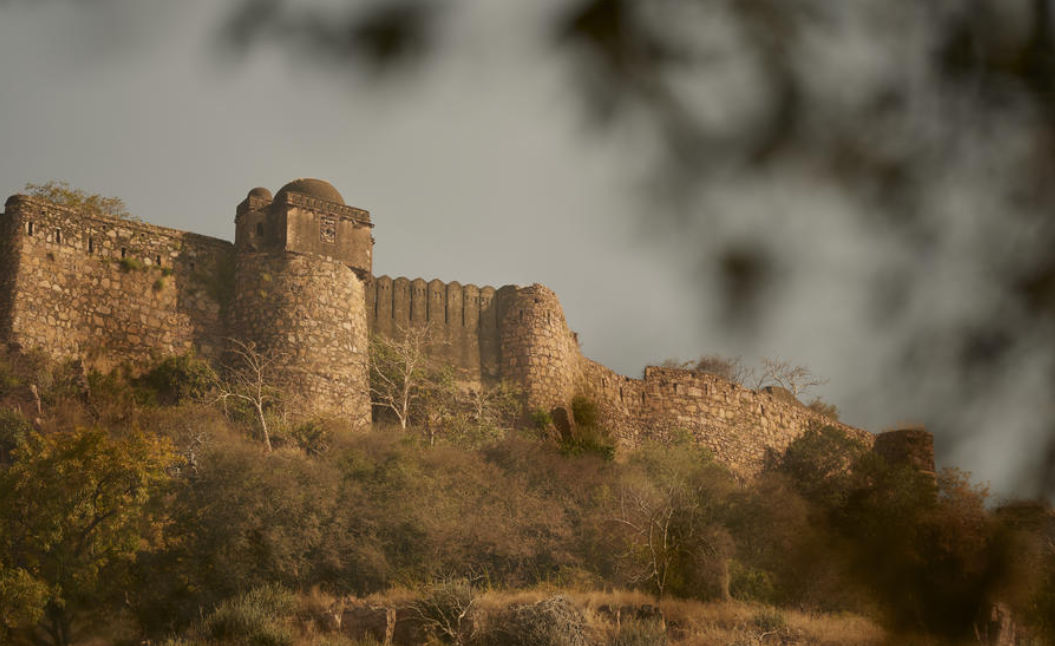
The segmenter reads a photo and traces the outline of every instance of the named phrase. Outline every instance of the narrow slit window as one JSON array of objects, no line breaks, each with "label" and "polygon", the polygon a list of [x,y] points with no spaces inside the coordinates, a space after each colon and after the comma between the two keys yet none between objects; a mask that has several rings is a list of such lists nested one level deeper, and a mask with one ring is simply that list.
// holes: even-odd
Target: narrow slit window
[{"label": "narrow slit window", "polygon": [[61,229],[55,229],[54,236],[54,240],[56,244],[61,244],[62,240],[62,234]]},{"label": "narrow slit window", "polygon": [[94,253],[94,241],[92,237],[90,237],[89,236],[87,245],[88,253],[90,254]]},{"label": "narrow slit window", "polygon": [[34,233],[34,222],[28,220],[26,229],[27,231],[27,235],[32,236]]},{"label": "narrow slit window", "polygon": [[125,258],[127,252],[125,247],[122,247],[120,250],[120,254],[121,258]]},{"label": "narrow slit window", "polygon": [[161,257],[160,255],[156,255],[155,258],[155,263],[157,266],[161,266]]}]

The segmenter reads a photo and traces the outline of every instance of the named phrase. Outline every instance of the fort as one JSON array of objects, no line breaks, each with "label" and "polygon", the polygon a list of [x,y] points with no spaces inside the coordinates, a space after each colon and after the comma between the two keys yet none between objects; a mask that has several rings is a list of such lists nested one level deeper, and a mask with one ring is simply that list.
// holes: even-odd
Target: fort
[{"label": "fort", "polygon": [[368,348],[371,334],[392,338],[414,325],[427,325],[435,340],[429,347],[433,359],[453,366],[463,382],[482,388],[505,380],[522,392],[525,411],[544,410],[563,420],[573,397],[582,393],[596,402],[608,427],[623,447],[674,432],[689,433],[735,472],[747,476],[760,470],[769,451],[781,451],[813,422],[837,426],[888,456],[917,461],[924,470],[934,470],[930,435],[918,430],[875,435],[827,419],[778,389],[755,391],[711,374],[657,367],[646,368],[642,379],[625,377],[583,356],[555,294],[543,285],[493,287],[372,275],[373,223],[369,212],[346,204],[334,186],[317,179],[297,179],[275,192],[254,188],[236,208],[234,243],[191,233],[88,213],[25,195],[10,196],[0,221],[0,339],[13,351],[39,350],[56,359],[80,359],[103,370],[124,363],[141,363],[188,352],[219,362],[231,339],[254,343],[267,352],[280,353],[282,377],[315,414],[341,416],[361,425],[371,421]]}]

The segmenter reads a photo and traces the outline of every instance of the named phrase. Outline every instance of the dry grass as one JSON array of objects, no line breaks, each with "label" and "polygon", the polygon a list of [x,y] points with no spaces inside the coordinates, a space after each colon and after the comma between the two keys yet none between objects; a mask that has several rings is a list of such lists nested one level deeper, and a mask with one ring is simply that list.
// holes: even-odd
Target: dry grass
[{"label": "dry grass", "polygon": [[[476,601],[477,610],[485,617],[493,617],[509,606],[519,604],[533,604],[557,594],[565,595],[581,608],[586,618],[588,631],[595,643],[602,644],[611,643],[617,632],[610,615],[598,609],[658,605],[662,611],[670,644],[681,646],[793,646],[878,646],[889,643],[883,630],[865,617],[848,614],[807,613],[757,604],[735,602],[704,602],[688,600],[665,599],[657,604],[654,598],[640,592],[623,590],[601,591],[570,591],[544,585],[524,590],[494,590],[481,592]],[[414,599],[415,591],[398,589],[386,593],[373,595],[361,601],[374,605],[391,607],[405,605]]]},{"label": "dry grass", "polygon": [[684,600],[669,600],[661,604],[673,643],[689,646],[751,646],[769,644],[824,646],[877,646],[884,643],[886,633],[875,624],[864,617],[847,614],[817,614],[733,601],[704,603]]}]

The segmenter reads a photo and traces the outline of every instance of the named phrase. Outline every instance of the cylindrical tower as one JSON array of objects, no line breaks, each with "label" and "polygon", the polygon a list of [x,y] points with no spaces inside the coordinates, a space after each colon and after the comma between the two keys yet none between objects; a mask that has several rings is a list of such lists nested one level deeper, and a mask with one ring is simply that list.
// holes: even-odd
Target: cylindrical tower
[{"label": "cylindrical tower", "polygon": [[554,292],[538,283],[526,288],[504,287],[497,292],[495,302],[499,326],[501,378],[509,380],[523,388],[527,409],[541,408],[547,410],[570,401],[580,380],[581,356],[575,337],[568,328],[561,306]]},{"label": "cylindrical tower", "polygon": [[315,415],[338,415],[358,424],[369,424],[370,416],[367,319],[363,284],[353,270],[339,260],[280,250],[259,252],[240,252],[236,264],[236,288],[230,323],[235,339],[252,343],[268,357],[274,357],[276,386],[293,395],[303,412]]}]

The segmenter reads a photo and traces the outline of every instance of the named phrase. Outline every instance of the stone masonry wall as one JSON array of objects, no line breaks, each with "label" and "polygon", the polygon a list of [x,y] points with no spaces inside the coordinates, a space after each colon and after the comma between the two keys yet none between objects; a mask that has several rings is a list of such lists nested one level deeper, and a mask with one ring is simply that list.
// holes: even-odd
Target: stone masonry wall
[{"label": "stone masonry wall", "polygon": [[235,274],[236,291],[230,321],[232,336],[244,342],[253,342],[264,356],[278,357],[276,381],[297,396],[308,413],[342,416],[357,424],[368,424],[370,420],[367,319],[364,311],[365,297],[362,283],[353,271],[342,263],[312,255],[277,251],[239,254]]},{"label": "stone masonry wall", "polygon": [[579,393],[597,403],[603,420],[621,446],[631,448],[650,438],[661,438],[673,432],[687,432],[715,453],[716,458],[742,476],[751,476],[763,467],[768,451],[781,452],[814,422],[839,427],[871,446],[875,436],[821,416],[790,397],[774,392],[757,392],[713,375],[682,370],[647,367],[643,379],[628,378],[582,356],[575,335],[569,330],[556,294],[539,284],[511,291],[503,300],[503,315],[500,323],[502,376],[523,387],[528,409],[568,410],[571,399]]},{"label": "stone masonry wall", "polygon": [[[432,359],[455,366],[465,381],[483,384],[506,380],[523,389],[525,408],[567,413],[572,398],[581,393],[596,402],[609,429],[624,448],[675,432],[691,434],[735,472],[746,477],[759,471],[770,451],[780,452],[812,423],[834,424],[872,445],[872,434],[827,420],[788,396],[773,392],[756,392],[713,375],[649,366],[642,379],[628,378],[582,356],[576,335],[570,331],[557,296],[543,285],[495,288],[382,276],[362,282],[352,268],[331,258],[291,251],[236,251],[229,242],[146,224],[88,215],[35,198],[12,196],[0,221],[0,338],[22,350],[40,349],[57,358],[83,357],[102,369],[124,362],[140,362],[192,350],[210,359],[220,359],[228,336],[256,343],[262,352],[281,357],[279,378],[294,391],[310,414],[335,414],[365,425],[370,421],[368,346],[369,332],[394,338],[410,325],[428,325],[433,332]],[[915,431],[883,436],[881,455],[933,465],[928,433]]]},{"label": "stone masonry wall", "polygon": [[463,379],[476,382],[496,380],[499,375],[499,347],[497,290],[491,286],[462,285],[457,282],[445,283],[435,279],[426,283],[422,278],[412,279],[381,276],[372,279],[366,286],[366,313],[371,332],[392,339],[412,325],[427,325],[433,338],[429,354],[434,360],[455,367]]},{"label": "stone masonry wall", "polygon": [[646,405],[645,416],[650,422],[653,432],[681,430],[690,432],[699,443],[709,448],[719,460],[741,475],[757,473],[764,465],[767,452],[773,451],[779,454],[812,424],[835,426],[869,446],[875,441],[871,433],[845,425],[819,414],[779,391],[756,391],[728,381],[716,375],[648,366],[645,372],[644,384]]},{"label": "stone masonry wall", "polygon": [[3,265],[3,282],[0,294],[0,332],[9,344],[27,351],[40,349],[57,358],[81,357],[103,370],[123,362],[135,362],[193,350],[206,357],[216,357],[222,345],[222,303],[227,293],[221,278],[231,263],[234,247],[225,241],[136,222],[89,215],[39,199],[16,195],[7,201],[0,234],[0,253]]},{"label": "stone masonry wall", "polygon": [[501,376],[524,389],[525,403],[530,408],[549,408],[561,402],[569,402],[581,385],[582,358],[575,335],[569,330],[560,304],[553,291],[541,285],[536,284],[525,288],[502,288],[501,303],[500,336]]}]

